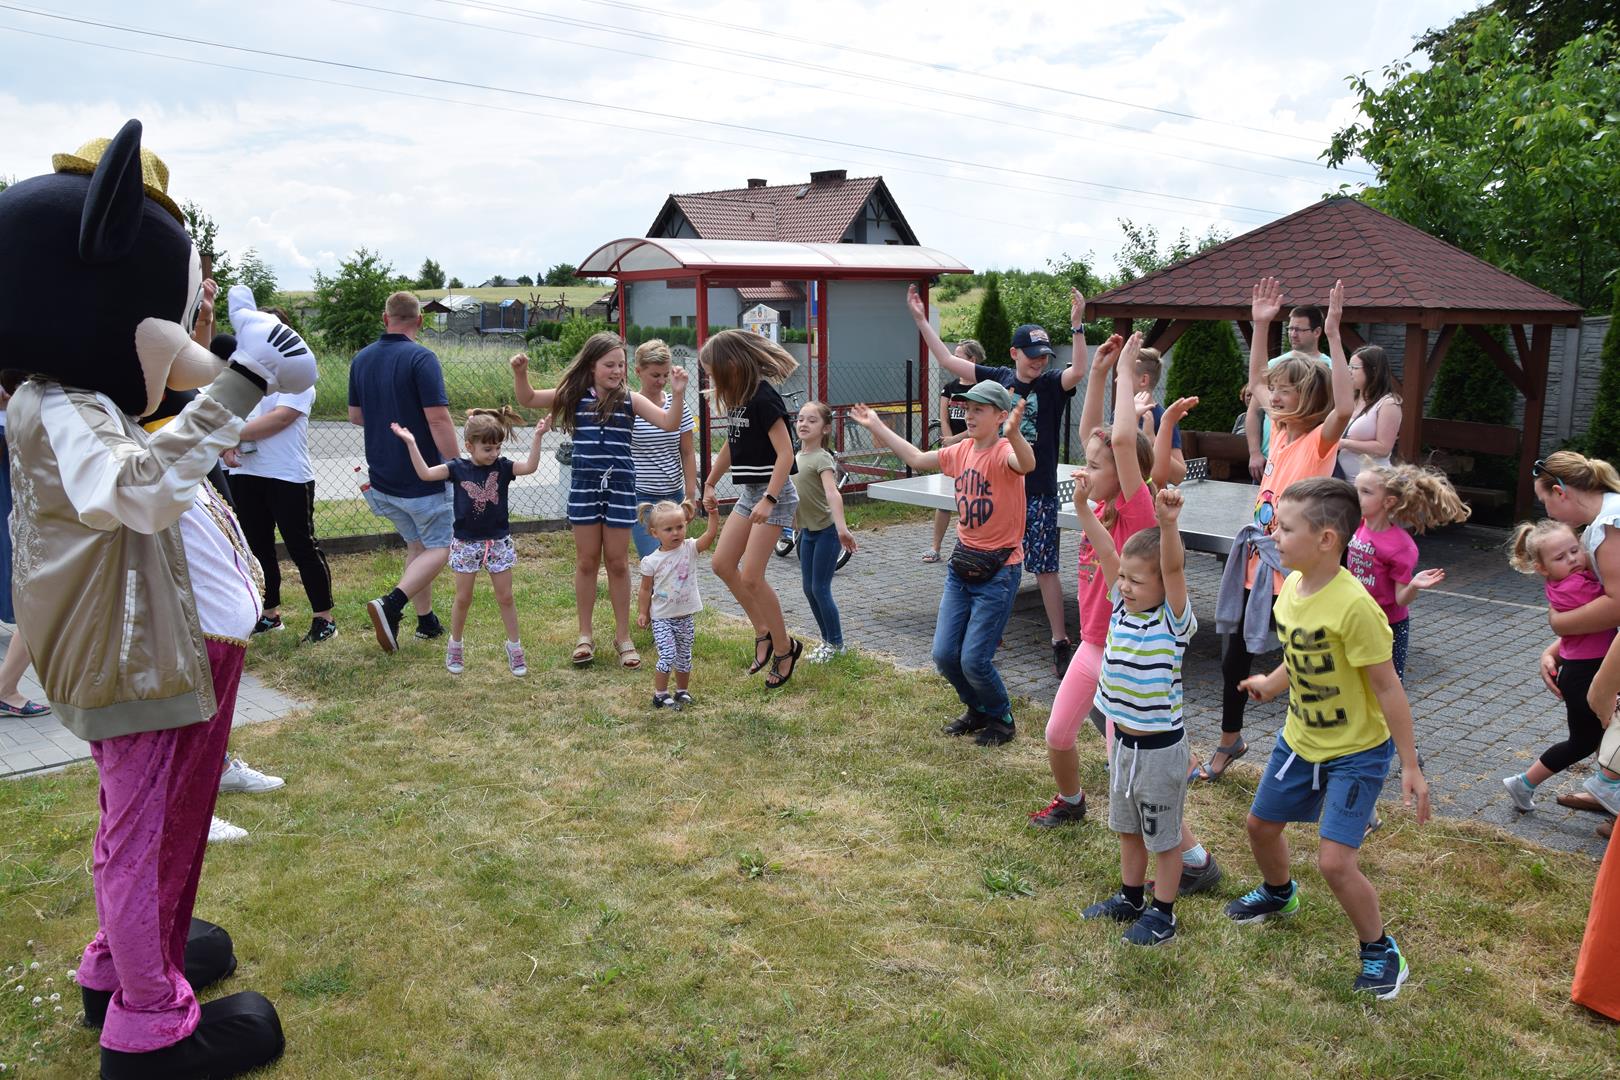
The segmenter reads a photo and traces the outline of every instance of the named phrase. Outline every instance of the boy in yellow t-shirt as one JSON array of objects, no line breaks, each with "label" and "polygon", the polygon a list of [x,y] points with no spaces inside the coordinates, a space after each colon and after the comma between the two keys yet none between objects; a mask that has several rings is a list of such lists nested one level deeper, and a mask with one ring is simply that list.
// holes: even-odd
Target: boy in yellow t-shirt
[{"label": "boy in yellow t-shirt", "polygon": [[1315,477],[1290,484],[1277,504],[1276,544],[1283,564],[1290,570],[1273,611],[1284,650],[1284,665],[1238,684],[1254,701],[1268,701],[1289,690],[1289,706],[1283,732],[1265,769],[1246,824],[1252,850],[1263,877],[1262,885],[1227,905],[1226,915],[1242,924],[1297,913],[1300,889],[1290,876],[1288,846],[1283,833],[1288,821],[1320,821],[1319,870],[1358,932],[1361,968],[1353,988],[1382,1000],[1394,999],[1408,975],[1408,964],[1384,926],[1376,890],[1358,866],[1358,851],[1395,752],[1401,756],[1403,797],[1421,825],[1430,816],[1427,786],[1416,756],[1410,707],[1392,663],[1392,633],[1376,602],[1339,562],[1360,518],[1358,495],[1349,482]]}]

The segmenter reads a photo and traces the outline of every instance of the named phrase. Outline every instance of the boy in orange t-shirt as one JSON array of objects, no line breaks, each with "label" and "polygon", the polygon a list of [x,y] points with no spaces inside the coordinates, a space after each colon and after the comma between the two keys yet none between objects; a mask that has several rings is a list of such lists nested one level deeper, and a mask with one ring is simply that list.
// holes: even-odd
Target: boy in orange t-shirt
[{"label": "boy in orange t-shirt", "polygon": [[1016,734],[1008,693],[993,661],[1020,582],[1025,512],[1024,476],[1035,467],[1034,451],[1019,429],[1027,398],[1016,399],[1001,383],[986,379],[958,396],[965,405],[968,438],[938,451],[921,451],[891,430],[863,404],[853,407],[850,415],[915,471],[939,470],[955,479],[958,543],[951,556],[937,619],[932,653],[937,669],[954,687],[967,711],[943,728],[950,736],[974,733],[977,745],[992,746],[1008,743]]}]

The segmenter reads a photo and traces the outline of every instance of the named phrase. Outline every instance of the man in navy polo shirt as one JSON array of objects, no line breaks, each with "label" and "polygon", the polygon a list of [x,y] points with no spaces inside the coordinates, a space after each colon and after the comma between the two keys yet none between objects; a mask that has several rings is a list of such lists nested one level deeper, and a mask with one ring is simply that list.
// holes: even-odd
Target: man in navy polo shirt
[{"label": "man in navy polo shirt", "polygon": [[[1064,404],[1089,373],[1082,332],[1075,330],[1077,345],[1069,368],[1048,371],[1047,363],[1054,354],[1047,331],[1035,324],[1019,326],[1012,337],[1011,367],[978,365],[949,351],[931,325],[916,286],[908,291],[908,303],[915,323],[941,368],[969,385],[988,379],[998,381],[1027,403],[1020,430],[1035,452],[1036,468],[1025,477],[1026,507],[1023,568],[1035,575],[1050,626],[1054,666],[1061,679],[1073,650],[1066,631],[1062,587],[1059,575],[1059,545],[1057,467],[1064,416]],[[1076,290],[1071,309],[1072,326],[1079,328],[1085,302]]]},{"label": "man in navy polo shirt", "polygon": [[445,633],[432,608],[432,581],[447,563],[453,524],[451,493],[446,482],[422,482],[417,476],[404,443],[390,431],[393,422],[410,429],[428,466],[459,456],[440,364],[433,352],[415,341],[423,323],[418,298],[410,292],[396,292],[388,298],[383,315],[385,331],[377,341],[358,352],[351,362],[349,385],[349,421],[364,428],[369,485],[363,493],[373,513],[390,521],[407,544],[406,568],[397,588],[367,605],[379,645],[387,652],[396,651],[402,614],[408,599],[417,611],[416,637],[430,640]]}]

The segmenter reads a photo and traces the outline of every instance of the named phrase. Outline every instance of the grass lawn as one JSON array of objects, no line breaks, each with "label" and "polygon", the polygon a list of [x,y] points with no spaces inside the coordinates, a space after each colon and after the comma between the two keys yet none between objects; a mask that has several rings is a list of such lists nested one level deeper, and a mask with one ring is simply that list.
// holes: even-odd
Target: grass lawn
[{"label": "grass lawn", "polygon": [[[1128,950],[1115,927],[1079,923],[1078,910],[1117,888],[1117,851],[1099,798],[1086,825],[1051,835],[1026,828],[1024,815],[1050,796],[1038,707],[1019,705],[1021,736],[1008,748],[984,751],[934,734],[957,707],[941,680],[854,655],[800,672],[775,696],[742,674],[750,631],[707,613],[700,621],[692,711],[650,711],[651,674],[613,667],[607,606],[597,609],[601,658],[592,670],[572,669],[571,547],[563,535],[524,536],[517,580],[531,675],[509,677],[486,583],[468,633],[468,673],[449,677],[438,648],[412,641],[392,658],[376,649],[359,606],[394,580],[397,552],[334,558],[342,634],[329,644],[299,647],[291,632],[254,645],[249,666],[265,680],[312,703],[306,712],[238,732],[233,746],[252,763],[289,779],[277,794],[225,797],[220,812],[253,832],[249,842],[210,851],[197,912],[233,932],[242,966],[222,990],[260,989],[279,1004],[290,1044],[276,1077],[845,1077],[1596,1076],[1613,1066],[1620,1040],[1566,1000],[1595,870],[1590,859],[1536,849],[1481,827],[1442,823],[1420,829],[1393,807],[1363,857],[1414,974],[1394,1003],[1354,1000],[1355,937],[1312,864],[1314,837],[1294,832],[1303,911],[1285,926],[1234,927],[1218,909],[1256,879],[1241,827],[1257,774],[1246,761],[1190,798],[1192,821],[1229,870],[1219,894],[1180,902],[1181,937],[1165,950]],[[64,979],[95,922],[87,859],[96,818],[94,769],[84,766],[0,787],[0,1059],[22,1076],[84,1076],[92,1066],[95,1036],[77,1026],[77,991]],[[1083,781],[1093,793],[1106,789],[1099,742],[1082,742]]]}]

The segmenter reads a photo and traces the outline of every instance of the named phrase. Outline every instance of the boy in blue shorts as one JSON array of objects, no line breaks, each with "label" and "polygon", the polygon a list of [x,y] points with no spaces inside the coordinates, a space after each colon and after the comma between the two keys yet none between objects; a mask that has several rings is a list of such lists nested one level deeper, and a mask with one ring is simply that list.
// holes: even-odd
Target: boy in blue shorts
[{"label": "boy in blue shorts", "polygon": [[1384,926],[1376,890],[1358,867],[1358,851],[1395,752],[1400,754],[1403,800],[1422,825],[1429,817],[1428,789],[1415,752],[1410,706],[1392,664],[1392,632],[1377,603],[1340,562],[1360,519],[1359,500],[1352,484],[1332,478],[1311,478],[1289,485],[1277,503],[1276,545],[1283,565],[1291,571],[1277,599],[1274,614],[1285,662],[1269,674],[1252,676],[1238,684],[1255,701],[1270,701],[1288,689],[1290,698],[1284,729],[1266,766],[1247,821],[1247,832],[1264,883],[1227,906],[1226,915],[1242,924],[1297,913],[1300,889],[1290,876],[1285,824],[1292,821],[1320,822],[1319,870],[1354,926],[1360,942],[1360,971],[1352,989],[1386,1000],[1394,998],[1408,975],[1408,964]]}]

